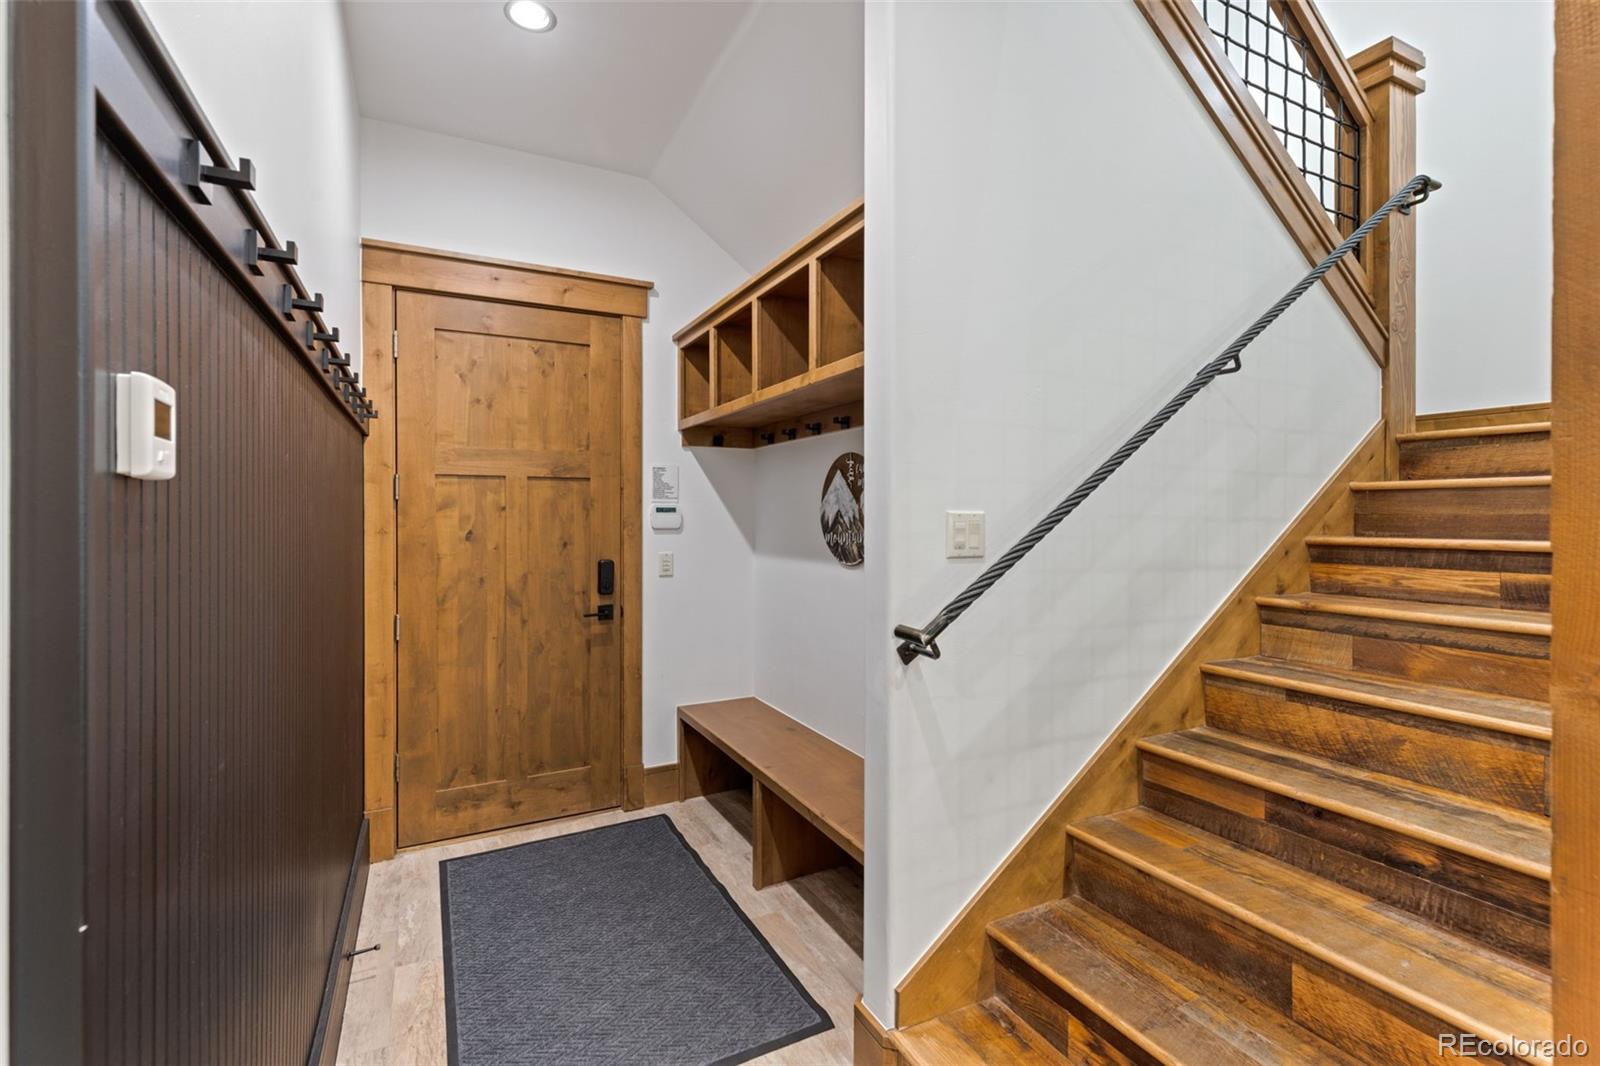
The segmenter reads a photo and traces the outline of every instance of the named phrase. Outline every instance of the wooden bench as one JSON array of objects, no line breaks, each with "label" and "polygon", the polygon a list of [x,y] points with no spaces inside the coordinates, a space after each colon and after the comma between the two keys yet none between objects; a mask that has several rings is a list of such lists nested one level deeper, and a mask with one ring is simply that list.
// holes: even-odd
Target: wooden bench
[{"label": "wooden bench", "polygon": [[679,706],[679,799],[751,787],[753,816],[753,883],[757,889],[822,869],[863,860],[864,822],[864,764],[862,758],[754,697]]}]

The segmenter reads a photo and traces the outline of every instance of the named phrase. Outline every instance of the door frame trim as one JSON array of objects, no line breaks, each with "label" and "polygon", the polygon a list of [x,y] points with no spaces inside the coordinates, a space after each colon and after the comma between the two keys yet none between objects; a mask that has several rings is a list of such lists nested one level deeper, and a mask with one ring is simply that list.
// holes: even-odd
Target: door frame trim
[{"label": "door frame trim", "polygon": [[1553,730],[1551,750],[1553,1035],[1600,1042],[1600,961],[1594,948],[1600,929],[1600,796],[1596,790],[1596,761],[1600,756],[1600,703],[1593,680],[1600,671],[1600,554],[1593,533],[1600,506],[1591,488],[1600,469],[1600,372],[1594,361],[1594,345],[1600,337],[1600,279],[1595,247],[1600,234],[1600,209],[1590,192],[1592,169],[1600,158],[1600,77],[1595,64],[1600,55],[1600,10],[1574,0],[1559,0],[1555,6],[1552,339],[1553,485],[1551,539],[1554,550],[1550,700]]},{"label": "door frame trim", "polygon": [[621,632],[621,793],[624,810],[645,805],[642,729],[642,327],[653,282],[366,239],[362,239],[363,338],[363,379],[371,400],[390,418],[373,421],[364,456],[364,555],[366,572],[365,753],[365,808],[371,824],[371,862],[393,857],[398,845],[398,799],[395,775],[398,714],[398,645],[390,638],[397,609],[398,566],[394,501],[397,434],[393,353],[396,293],[406,291],[497,301],[615,317],[621,324],[621,554],[618,577]]}]

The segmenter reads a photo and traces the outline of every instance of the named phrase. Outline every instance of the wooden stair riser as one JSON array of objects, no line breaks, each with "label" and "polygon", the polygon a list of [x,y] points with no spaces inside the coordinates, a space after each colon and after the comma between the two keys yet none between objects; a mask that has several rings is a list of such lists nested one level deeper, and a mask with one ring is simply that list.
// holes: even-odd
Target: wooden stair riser
[{"label": "wooden stair riser", "polygon": [[1550,595],[1550,554],[1532,552],[1449,551],[1313,545],[1308,548],[1311,562],[1311,588],[1313,592],[1420,601],[1548,611]]},{"label": "wooden stair riser", "polygon": [[1261,654],[1288,660],[1363,671],[1422,682],[1541,701],[1549,699],[1549,637],[1275,607],[1261,607]]},{"label": "wooden stair riser", "polygon": [[1549,962],[1549,883],[1426,841],[1181,763],[1144,753],[1141,760],[1141,800],[1145,807],[1374,897],[1426,920],[1542,967]]},{"label": "wooden stair riser", "polygon": [[1458,1033],[1459,1027],[1431,1015],[1325,963],[1096,848],[1076,840],[1072,842],[1071,877],[1075,889],[1091,903],[1236,985],[1243,994],[1261,1000],[1321,1037],[1362,1057],[1359,1049],[1368,1049],[1370,1060],[1414,1066],[1438,1066],[1440,1035]]},{"label": "wooden stair riser", "polygon": [[1365,536],[1399,536],[1534,540],[1549,539],[1550,491],[1549,485],[1440,488],[1378,488],[1354,490],[1354,533]]},{"label": "wooden stair riser", "polygon": [[1521,433],[1402,441],[1399,446],[1400,476],[1406,479],[1423,479],[1502,476],[1549,475],[1552,469],[1552,450],[1550,433],[1548,429]]},{"label": "wooden stair riser", "polygon": [[[971,1066],[976,1063],[1003,1062],[1021,1066],[1065,1066],[1066,1062],[1047,1041],[1001,1001],[992,997],[915,1026],[897,1031],[894,1038],[900,1061],[908,1066]],[[1090,1059],[1073,1059],[1073,1063],[1102,1061]]]},{"label": "wooden stair riser", "polygon": [[1310,754],[1536,814],[1548,815],[1548,741],[1476,726],[1230,678],[1207,675],[1204,684],[1206,722],[1214,728]]},{"label": "wooden stair riser", "polygon": [[1159,1061],[1126,1037],[1091,1008],[1051,981],[1024,960],[999,944],[992,943],[995,994],[1073,1064],[1152,1064]]}]

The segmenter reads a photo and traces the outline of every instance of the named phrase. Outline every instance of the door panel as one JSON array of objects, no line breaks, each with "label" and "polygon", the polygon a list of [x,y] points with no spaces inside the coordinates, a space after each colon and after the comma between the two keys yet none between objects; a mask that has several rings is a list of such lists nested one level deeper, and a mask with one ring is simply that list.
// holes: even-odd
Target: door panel
[{"label": "door panel", "polygon": [[397,294],[400,349],[397,371],[401,639],[399,657],[399,843],[412,844],[615,805],[620,799],[620,623],[582,617],[607,601],[596,590],[597,563],[620,552],[620,324],[616,319],[427,294]]}]

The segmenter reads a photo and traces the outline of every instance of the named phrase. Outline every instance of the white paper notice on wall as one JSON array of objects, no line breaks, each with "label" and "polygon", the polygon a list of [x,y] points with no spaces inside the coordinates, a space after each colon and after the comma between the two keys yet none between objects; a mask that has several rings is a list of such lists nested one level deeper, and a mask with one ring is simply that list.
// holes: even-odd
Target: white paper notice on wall
[{"label": "white paper notice on wall", "polygon": [[651,483],[650,526],[654,530],[672,531],[681,529],[683,520],[679,504],[679,466],[673,465],[652,465]]}]

